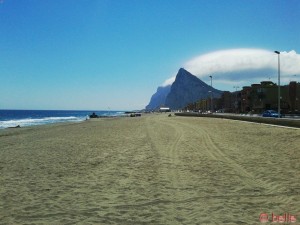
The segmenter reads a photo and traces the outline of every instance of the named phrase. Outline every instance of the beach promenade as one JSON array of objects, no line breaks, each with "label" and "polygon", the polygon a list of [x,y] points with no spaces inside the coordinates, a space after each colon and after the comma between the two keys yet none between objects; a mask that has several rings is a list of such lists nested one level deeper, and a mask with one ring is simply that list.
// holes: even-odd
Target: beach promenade
[{"label": "beach promenade", "polygon": [[181,117],[161,115],[145,115],[135,118],[120,118],[94,119],[78,123],[49,125],[16,129],[0,130],[0,224],[129,224],[175,225],[180,224],[261,224],[259,218],[262,212],[268,214],[268,221],[272,220],[271,215],[283,215],[287,213],[297,219],[296,224],[300,223],[300,130],[214,118]]}]

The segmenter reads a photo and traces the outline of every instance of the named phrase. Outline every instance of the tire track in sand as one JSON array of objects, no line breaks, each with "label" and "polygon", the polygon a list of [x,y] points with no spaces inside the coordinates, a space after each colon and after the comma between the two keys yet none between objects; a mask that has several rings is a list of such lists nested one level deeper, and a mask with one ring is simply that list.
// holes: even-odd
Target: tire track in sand
[{"label": "tire track in sand", "polygon": [[[147,122],[147,131],[151,144],[152,148],[156,149],[159,153],[162,160],[167,170],[165,175],[167,176],[168,180],[170,180],[174,189],[178,188],[178,183],[180,174],[178,170],[179,170],[181,161],[180,161],[178,153],[180,144],[183,138],[184,133],[182,128],[175,127],[170,123],[162,119],[157,120],[157,119],[150,121],[151,117],[149,117]],[[160,129],[163,127],[166,131],[166,136],[158,136],[158,132],[156,132],[156,129]]]},{"label": "tire track in sand", "polygon": [[[184,130],[181,128],[175,127],[170,123],[162,118],[157,117],[155,120],[149,116],[147,123],[146,131],[150,140],[152,148],[158,152],[158,156],[160,161],[159,176],[160,174],[158,182],[164,187],[160,190],[163,198],[158,200],[159,202],[163,202],[165,203],[164,207],[170,208],[165,212],[169,212],[167,216],[170,221],[177,221],[173,224],[176,224],[184,219],[185,217],[181,210],[178,207],[178,202],[186,202],[187,200],[186,193],[183,191],[185,187],[184,179],[184,175],[183,171],[184,165],[180,158],[180,146],[184,137]],[[157,129],[164,129],[165,131],[163,136],[158,136],[163,132],[156,132]]]},{"label": "tire track in sand", "polygon": [[257,175],[256,177],[249,171],[248,171],[241,165],[224,152],[213,140],[210,134],[202,127],[197,127],[196,124],[192,124],[184,123],[177,121],[182,127],[186,127],[191,130],[198,134],[198,139],[203,141],[206,153],[213,159],[225,162],[227,166],[233,170],[237,176],[239,180],[251,189],[258,194],[267,195],[272,195],[276,194],[282,203],[289,203],[293,201],[293,195],[287,196],[282,196],[282,193],[286,192],[285,187],[281,186],[280,183],[276,183],[271,181],[267,182],[261,179]]}]

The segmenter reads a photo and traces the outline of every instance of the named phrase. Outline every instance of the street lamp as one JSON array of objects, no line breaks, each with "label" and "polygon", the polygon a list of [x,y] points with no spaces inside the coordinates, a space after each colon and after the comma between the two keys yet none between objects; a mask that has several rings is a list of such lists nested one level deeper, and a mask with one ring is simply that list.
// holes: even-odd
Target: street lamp
[{"label": "street lamp", "polygon": [[274,51],[274,54],[275,52],[278,56],[278,118],[280,118],[280,52],[278,51]]},{"label": "street lamp", "polygon": [[[211,113],[213,113],[213,94],[212,89],[211,90]],[[211,78],[211,88],[212,88],[212,76],[208,76]]]}]

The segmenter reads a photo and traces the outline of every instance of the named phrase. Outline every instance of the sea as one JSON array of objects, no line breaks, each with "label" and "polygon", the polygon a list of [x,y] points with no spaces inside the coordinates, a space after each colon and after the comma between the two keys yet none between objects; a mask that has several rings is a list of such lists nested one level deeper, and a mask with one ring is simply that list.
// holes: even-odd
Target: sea
[{"label": "sea", "polygon": [[14,127],[18,126],[23,127],[39,125],[58,123],[65,122],[79,122],[88,119],[90,114],[94,113],[99,116],[106,117],[116,117],[125,116],[125,111],[107,111],[99,110],[101,111],[85,110],[87,111],[81,110],[78,111],[74,110],[0,110],[0,129],[6,129],[4,128]]}]

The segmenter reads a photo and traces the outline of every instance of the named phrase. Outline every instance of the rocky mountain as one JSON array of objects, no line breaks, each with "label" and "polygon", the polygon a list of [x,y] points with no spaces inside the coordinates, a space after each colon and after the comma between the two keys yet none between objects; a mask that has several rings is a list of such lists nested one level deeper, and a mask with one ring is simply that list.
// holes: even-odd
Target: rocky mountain
[{"label": "rocky mountain", "polygon": [[163,87],[159,87],[156,92],[152,97],[149,104],[146,108],[148,110],[153,110],[158,108],[163,105],[172,109],[181,109],[188,105],[186,104],[192,103],[197,101],[211,96],[211,90],[214,98],[218,98],[222,95],[222,91],[216,89],[207,84],[189,72],[182,68],[178,72],[175,81],[171,86]]},{"label": "rocky mountain", "polygon": [[169,86],[159,87],[158,86],[156,93],[152,95],[150,102],[146,107],[146,110],[155,110],[160,108],[160,107],[165,105],[165,102],[166,98],[170,91],[171,87],[171,85],[167,85]]}]

